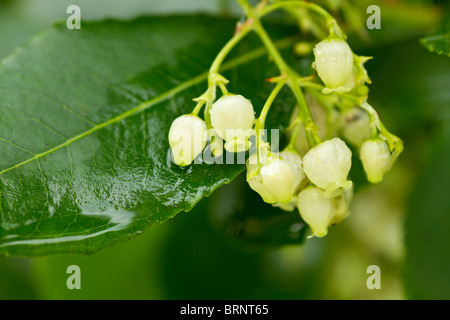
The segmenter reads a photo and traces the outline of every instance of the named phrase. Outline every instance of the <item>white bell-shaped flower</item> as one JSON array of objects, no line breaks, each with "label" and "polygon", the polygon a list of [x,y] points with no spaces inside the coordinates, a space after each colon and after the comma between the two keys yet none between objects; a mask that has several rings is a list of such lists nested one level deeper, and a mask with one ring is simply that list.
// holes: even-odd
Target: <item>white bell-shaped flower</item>
[{"label": "white bell-shaped flower", "polygon": [[374,139],[372,140],[368,140],[362,144],[360,151],[360,158],[367,176],[368,181],[372,183],[378,183],[382,181],[385,173],[390,169],[391,165],[391,153],[388,144],[384,140],[380,139]]},{"label": "white bell-shaped flower", "polygon": [[351,167],[351,159],[352,155],[351,151],[341,139],[337,138],[334,138],[321,143],[309,150],[303,159],[303,166],[305,174],[313,184],[325,190],[327,196],[336,196],[343,191],[347,190],[352,186],[352,182],[347,180],[347,177]]},{"label": "white bell-shaped flower", "polygon": [[371,134],[370,120],[369,116],[367,112],[361,108],[357,107],[348,110],[344,112],[341,116],[341,124],[342,134],[345,139],[350,143],[356,147],[360,147],[364,141],[370,138]]},{"label": "white bell-shaped flower", "polygon": [[204,149],[208,140],[208,136],[207,127],[204,121],[198,117],[193,115],[182,115],[174,120],[169,131],[169,142],[172,152],[174,162],[180,166],[186,166],[192,163],[192,162]]},{"label": "white bell-shaped flower", "polygon": [[268,203],[280,205],[287,204],[291,202],[295,196],[298,189],[303,178],[302,161],[299,155],[295,151],[286,150],[279,154],[272,154],[261,161],[258,167],[256,154],[252,155],[247,162],[247,180],[251,188],[260,194],[264,201]]},{"label": "white bell-shaped flower", "polygon": [[301,191],[298,196],[297,205],[302,218],[310,227],[312,231],[311,237],[315,236],[318,237],[324,237],[328,232],[328,228],[334,216],[334,205],[333,200],[325,196],[324,191],[316,187],[309,187]]},{"label": "white bell-shaped flower", "polygon": [[212,106],[210,110],[211,124],[221,138],[226,141],[225,144],[225,149],[232,152],[238,152],[248,150],[251,144],[248,139],[253,134],[253,126],[255,119],[255,115],[253,107],[250,101],[241,95],[226,95],[217,100]]},{"label": "white bell-shaped flower", "polygon": [[346,87],[346,83],[353,70],[353,54],[347,42],[338,38],[334,38],[330,39],[326,39],[318,43],[314,48],[315,62],[315,67],[319,76],[326,86],[324,93],[328,93],[334,90],[341,92],[349,91],[353,88]]}]

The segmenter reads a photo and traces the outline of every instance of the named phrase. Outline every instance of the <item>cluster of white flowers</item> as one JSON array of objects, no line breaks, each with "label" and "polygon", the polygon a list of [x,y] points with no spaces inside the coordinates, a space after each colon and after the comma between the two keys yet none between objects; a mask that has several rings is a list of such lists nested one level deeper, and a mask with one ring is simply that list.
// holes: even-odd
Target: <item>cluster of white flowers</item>
[{"label": "cluster of white flowers", "polygon": [[[326,87],[322,92],[326,94],[335,91],[339,93],[347,92],[356,89],[358,94],[365,91],[365,83],[371,83],[363,64],[371,57],[355,56],[345,40],[336,36],[332,36],[318,43],[314,49],[315,60],[314,65],[320,78]],[[359,107],[354,107],[349,109],[342,114],[341,119],[341,128],[342,136],[355,147],[359,149],[361,160],[368,179],[372,183],[377,183],[382,181],[384,174],[391,168],[393,160],[390,149],[386,141],[373,131],[373,125],[367,112]]]},{"label": "cluster of white flowers", "polygon": [[348,215],[349,198],[353,182],[346,180],[351,166],[351,151],[339,137],[321,143],[310,149],[302,159],[296,150],[289,148],[279,153],[261,152],[259,157],[255,154],[250,157],[247,163],[247,180],[251,188],[260,194],[264,201],[273,205],[278,206],[285,210],[293,210],[297,207],[303,219],[311,227],[312,235],[319,237],[325,236],[330,225],[341,222]]},{"label": "cluster of white flowers", "polygon": [[[272,152],[269,144],[262,139],[261,130],[264,126],[265,116],[256,120],[252,102],[241,95],[230,94],[224,89],[224,95],[215,102],[208,100],[205,116],[207,123],[195,114],[184,115],[174,120],[169,132],[169,141],[175,163],[180,166],[187,166],[202,152],[209,139],[212,156],[220,156],[224,149],[230,152],[241,152],[249,150],[251,146],[250,137],[257,133],[256,153],[250,156],[247,161],[247,181],[252,189],[258,193],[265,202],[289,211],[298,210],[302,218],[310,227],[312,232],[310,236],[322,237],[326,235],[330,226],[342,222],[349,214],[350,201],[353,195],[353,183],[348,178],[352,163],[352,152],[343,140],[335,136],[340,129],[341,136],[359,151],[361,160],[369,182],[379,183],[393,164],[390,147],[379,132],[372,114],[360,107],[347,106],[341,110],[342,114],[328,106],[326,111],[315,98],[307,97],[306,102],[309,106],[312,117],[319,125],[313,140],[307,141],[315,146],[299,145],[295,139],[281,152]],[[370,58],[355,56],[346,41],[335,34],[315,45],[314,52],[315,60],[314,65],[319,77],[325,85],[322,94],[351,92],[357,95],[365,95],[365,83],[371,83],[362,64]],[[302,129],[305,133],[301,140],[306,140],[306,132],[313,130],[303,122],[296,130]],[[330,115],[335,118],[334,124],[330,125]],[[331,137],[320,143],[326,136]]]},{"label": "cluster of white flowers", "polygon": [[212,128],[208,130],[206,123],[196,115],[190,114],[183,115],[175,119],[172,124],[169,131],[169,142],[172,152],[174,162],[180,166],[188,166],[204,150],[209,138],[211,150],[213,156],[220,156],[223,152],[223,148],[231,152],[239,152],[248,150],[251,144],[249,139],[253,132],[253,127],[255,119],[252,103],[241,95],[225,95],[214,102],[209,110]]},{"label": "cluster of white flowers", "polygon": [[[350,202],[353,195],[353,184],[348,178],[352,163],[352,152],[342,139],[335,137],[320,143],[305,152],[303,148],[298,148],[298,142],[294,141],[298,151],[290,149],[279,153],[264,152],[250,157],[247,164],[247,180],[251,188],[260,194],[264,201],[287,210],[293,210],[297,207],[302,218],[310,227],[312,232],[311,236],[322,237],[327,234],[329,226],[339,223],[349,215]],[[314,65],[320,78],[325,85],[324,94],[335,92],[342,93],[362,88],[366,82],[370,81],[362,65],[368,58],[354,55],[346,41],[340,38],[332,37],[317,44],[314,49],[315,61]],[[357,148],[369,181],[373,183],[380,182],[392,165],[391,156],[388,144],[381,138],[373,139],[374,128],[368,113],[360,107],[353,107],[346,110],[336,122],[344,139]],[[318,128],[323,129],[326,123],[325,117]],[[307,102],[312,111],[313,103]],[[298,152],[304,155],[302,159]]]}]

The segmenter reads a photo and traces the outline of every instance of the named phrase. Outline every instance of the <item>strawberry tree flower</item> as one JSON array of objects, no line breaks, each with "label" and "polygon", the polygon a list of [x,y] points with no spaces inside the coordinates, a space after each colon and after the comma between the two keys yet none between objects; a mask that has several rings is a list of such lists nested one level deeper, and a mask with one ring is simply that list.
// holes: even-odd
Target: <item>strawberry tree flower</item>
[{"label": "strawberry tree flower", "polygon": [[301,183],[304,179],[304,175],[301,157],[295,149],[296,148],[287,148],[279,154],[291,166],[292,172],[292,176],[294,177],[295,181],[291,188],[291,192],[292,196],[290,201],[285,203],[277,203],[273,205],[279,207],[283,210],[288,211],[294,211],[296,204],[296,196]]},{"label": "strawberry tree flower", "polygon": [[219,137],[225,140],[225,149],[232,152],[247,151],[251,144],[249,138],[249,137],[253,131],[253,125],[255,121],[255,116],[252,103],[241,95],[224,95],[212,105],[210,111],[211,124]]},{"label": "strawberry tree flower", "polygon": [[[338,111],[344,112],[341,119],[341,132],[344,139],[360,150],[360,157],[369,181],[375,183],[380,181],[403,150],[403,142],[387,130],[375,109],[367,103],[370,79],[364,65],[370,58],[354,54],[345,40],[346,36],[333,17],[321,7],[308,1],[266,1],[254,8],[245,0],[238,1],[247,15],[247,20],[238,26],[233,36],[223,47],[213,61],[208,73],[208,89],[199,97],[194,99],[197,103],[191,114],[178,117],[170,127],[169,140],[175,164],[186,167],[203,151],[209,136],[211,153],[216,157],[222,154],[224,149],[233,152],[247,151],[251,145],[249,138],[254,134],[257,152],[247,160],[247,180],[251,188],[260,194],[264,201],[285,210],[293,210],[296,206],[304,220],[311,228],[313,236],[322,237],[326,235],[330,226],[339,223],[348,216],[353,183],[347,179],[351,166],[352,152],[340,138],[331,138],[337,135]],[[263,16],[282,7],[311,10],[323,18],[329,31],[329,36],[316,44],[313,50],[315,61],[313,65],[323,85],[314,81],[315,75],[302,77],[286,62],[260,21]],[[233,48],[250,32],[254,32],[262,41],[270,57],[277,67],[280,75],[265,80],[275,85],[256,120],[251,101],[240,95],[229,94],[227,87],[228,81],[219,72],[225,59]],[[287,149],[280,153],[271,152],[268,144],[264,139],[265,122],[271,107],[278,94],[287,86],[295,97],[297,108],[290,125],[291,135]],[[313,48],[308,42],[296,45],[297,54],[306,54]],[[303,86],[323,108],[317,109],[303,92]],[[197,117],[204,106],[204,121]],[[216,100],[217,89],[221,89],[222,97]],[[305,20],[299,15],[299,22]],[[381,138],[367,140],[376,136]]]},{"label": "strawberry tree flower", "polygon": [[187,166],[202,152],[206,145],[208,138],[207,126],[204,121],[197,116],[190,114],[186,114],[174,119],[170,128],[168,137],[173,156],[173,159],[176,164],[180,166]]},{"label": "strawberry tree flower", "polygon": [[341,139],[337,138],[333,138],[317,145],[308,151],[303,160],[303,166],[305,174],[311,182],[321,189],[325,190],[325,194],[328,196],[338,195],[343,190],[347,190],[352,186],[352,182],[347,180],[347,177],[351,167],[351,151]]},{"label": "strawberry tree flower", "polygon": [[260,163],[258,164],[257,154],[253,154],[247,161],[247,180],[251,188],[255,191],[259,193],[265,202],[278,205],[284,205],[292,202],[301,183],[304,177],[302,167],[302,161],[300,156],[295,151],[289,150],[285,150],[279,154],[273,153],[267,156],[259,154]]},{"label": "strawberry tree flower", "polygon": [[333,91],[342,92],[346,92],[351,90],[351,87],[346,87],[346,83],[351,75],[353,70],[353,54],[349,46],[345,40],[337,37],[331,37],[320,42],[314,47],[315,63],[315,67],[320,78],[326,86],[323,92],[325,93],[329,93]]},{"label": "strawberry tree flower", "polygon": [[310,227],[313,233],[308,237],[310,238],[314,236],[319,237],[324,237],[328,232],[328,228],[334,217],[334,205],[333,200],[327,197],[322,189],[315,187],[307,187],[306,189],[302,190],[298,196],[297,205],[302,218]]},{"label": "strawberry tree flower", "polygon": [[388,144],[383,140],[378,138],[374,139],[368,140],[362,144],[360,151],[360,157],[369,182],[373,183],[377,183],[381,182],[385,173],[390,169],[391,165],[391,153]]},{"label": "strawberry tree flower", "polygon": [[357,107],[354,107],[342,113],[341,118],[341,125],[342,135],[345,139],[347,141],[356,147],[360,147],[364,141],[370,138],[371,134],[370,118],[367,112],[361,108]]},{"label": "strawberry tree flower", "polygon": [[333,199],[334,209],[333,219],[331,220],[330,225],[338,224],[340,223],[351,214],[349,209],[350,203],[353,197],[353,188],[348,189],[344,194]]},{"label": "strawberry tree flower", "polygon": [[284,159],[291,167],[292,171],[292,175],[296,178],[295,184],[292,187],[293,193],[297,189],[301,182],[304,178],[304,174],[303,169],[302,160],[300,156],[296,151],[295,149],[289,149],[291,148],[283,150],[280,154],[280,157]]}]

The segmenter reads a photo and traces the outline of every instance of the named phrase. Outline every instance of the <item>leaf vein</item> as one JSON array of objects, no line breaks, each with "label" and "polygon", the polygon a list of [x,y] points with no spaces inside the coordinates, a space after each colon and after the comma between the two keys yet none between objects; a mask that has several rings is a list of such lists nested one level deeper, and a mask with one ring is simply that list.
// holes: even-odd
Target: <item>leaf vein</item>
[{"label": "leaf vein", "polygon": [[[44,152],[37,154],[24,150],[33,155],[33,157],[0,171],[0,176],[5,173],[39,159],[73,143],[102,129],[110,125],[118,122],[141,112],[161,102],[171,98],[177,94],[206,80],[208,76],[208,72],[205,72],[177,85],[163,93],[148,100],[143,102],[137,106],[126,111],[108,120],[98,124],[88,130],[83,132]],[[266,54],[266,50],[263,46],[233,59],[223,65],[220,71],[225,71],[261,57]],[[280,40],[276,45],[280,47],[288,47],[286,46],[291,45],[298,39],[291,37]]]}]

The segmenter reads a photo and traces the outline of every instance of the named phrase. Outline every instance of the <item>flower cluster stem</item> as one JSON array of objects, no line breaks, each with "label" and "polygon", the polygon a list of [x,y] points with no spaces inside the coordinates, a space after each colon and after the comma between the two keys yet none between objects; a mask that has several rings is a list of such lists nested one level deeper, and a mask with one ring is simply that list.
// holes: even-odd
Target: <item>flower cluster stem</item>
[{"label": "flower cluster stem", "polygon": [[302,91],[298,84],[298,79],[299,77],[296,72],[289,67],[282,57],[280,53],[262,25],[258,16],[251,10],[249,13],[250,18],[254,20],[253,26],[254,30],[265,46],[269,55],[277,66],[281,74],[286,77],[286,81],[296,99],[299,109],[299,120],[303,123],[305,127],[308,144],[312,147],[321,142],[317,132],[317,128],[312,118]]}]

